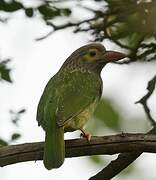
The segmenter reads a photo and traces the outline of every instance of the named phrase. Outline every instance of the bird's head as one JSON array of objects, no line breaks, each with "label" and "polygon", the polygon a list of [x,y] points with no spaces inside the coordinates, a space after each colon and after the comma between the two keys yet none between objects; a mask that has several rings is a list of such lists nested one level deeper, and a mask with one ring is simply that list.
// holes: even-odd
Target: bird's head
[{"label": "bird's head", "polygon": [[126,57],[126,55],[122,53],[114,51],[106,51],[105,47],[102,44],[98,43],[91,43],[91,44],[83,46],[78,49],[71,54],[71,56],[69,56],[63,65],[63,67],[68,66],[75,68],[80,67],[80,68],[94,71],[100,73],[102,69],[107,63],[117,61]]}]

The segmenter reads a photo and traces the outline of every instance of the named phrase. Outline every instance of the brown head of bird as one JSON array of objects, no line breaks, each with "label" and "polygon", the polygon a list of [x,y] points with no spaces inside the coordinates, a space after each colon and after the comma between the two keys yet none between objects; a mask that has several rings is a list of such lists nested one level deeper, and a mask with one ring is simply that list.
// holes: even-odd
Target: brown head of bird
[{"label": "brown head of bird", "polygon": [[110,62],[114,62],[122,59],[126,57],[126,55],[122,53],[114,51],[106,51],[105,47],[102,44],[98,43],[92,43],[81,47],[75,51],[71,54],[64,63],[61,69],[65,67],[66,66],[70,68],[74,68],[74,67],[78,68],[78,67],[84,70],[87,70],[100,74],[100,73],[102,69],[106,64]]}]

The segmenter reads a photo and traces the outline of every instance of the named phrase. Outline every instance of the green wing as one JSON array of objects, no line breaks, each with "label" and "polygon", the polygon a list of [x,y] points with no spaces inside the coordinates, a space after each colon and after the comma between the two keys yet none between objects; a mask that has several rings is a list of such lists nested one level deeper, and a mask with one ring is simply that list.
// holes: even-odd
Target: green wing
[{"label": "green wing", "polygon": [[[55,75],[48,83],[41,97],[38,107],[37,112],[37,116],[38,124],[42,126],[45,131],[45,135],[44,152],[43,158],[44,160],[44,164],[47,169],[57,168],[61,166],[63,164],[65,156],[64,131],[65,130],[61,127],[58,127],[56,123],[57,120],[56,113],[58,98],[56,94],[55,82],[56,82],[55,77]],[[52,99],[53,101],[50,100]]]},{"label": "green wing", "polygon": [[51,106],[53,101],[55,97],[58,101],[56,112],[56,122],[59,126],[63,126],[65,122],[81,113],[82,111],[92,103],[93,103],[95,99],[99,97],[100,98],[102,90],[102,82],[101,78],[94,74],[86,72],[82,73],[81,71],[75,71],[71,72],[63,71],[63,72],[56,74],[48,83],[40,100],[38,107],[37,114],[37,118],[38,124],[42,126],[46,131],[46,129],[47,125],[45,117],[44,119],[45,104],[49,103],[49,106]]},{"label": "green wing", "polygon": [[55,76],[51,78],[47,84],[41,97],[37,108],[37,116],[36,118],[38,122],[39,127],[41,125],[45,131],[46,127],[46,121],[44,117],[46,104],[49,103],[50,105],[50,101],[52,94],[54,98],[54,93],[53,89],[55,80],[54,81],[55,77]]},{"label": "green wing", "polygon": [[97,75],[86,72],[87,73],[83,73],[79,71],[74,71],[76,72],[69,73],[66,78],[64,76],[64,81],[62,85],[59,99],[58,104],[57,114],[58,118],[57,119],[57,123],[59,127],[64,125],[66,123],[65,122],[81,113],[84,109],[94,102],[94,100],[100,97],[101,95],[101,88],[102,84],[101,80]]}]

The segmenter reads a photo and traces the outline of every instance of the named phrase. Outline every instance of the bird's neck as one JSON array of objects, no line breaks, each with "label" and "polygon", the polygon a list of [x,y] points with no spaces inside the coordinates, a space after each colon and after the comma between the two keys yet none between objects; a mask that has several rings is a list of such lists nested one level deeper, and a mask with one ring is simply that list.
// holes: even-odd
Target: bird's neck
[{"label": "bird's neck", "polygon": [[67,66],[62,66],[61,70],[62,69],[65,69],[70,72],[79,71],[83,72],[81,73],[88,73],[86,72],[91,73],[92,73],[96,75],[100,76],[102,70],[105,65],[106,64],[79,64],[69,63],[67,64],[65,65]]}]

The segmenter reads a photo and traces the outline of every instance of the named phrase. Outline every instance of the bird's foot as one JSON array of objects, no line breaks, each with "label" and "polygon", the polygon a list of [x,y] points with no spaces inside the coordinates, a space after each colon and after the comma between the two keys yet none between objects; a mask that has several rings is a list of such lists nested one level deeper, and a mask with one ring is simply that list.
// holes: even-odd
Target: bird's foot
[{"label": "bird's foot", "polygon": [[91,134],[84,131],[84,129],[80,129],[82,133],[81,132],[80,137],[86,138],[88,142],[89,141],[91,140]]}]

